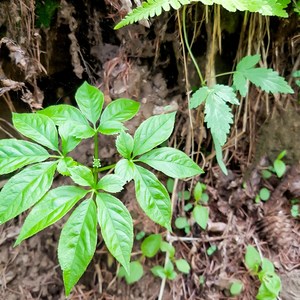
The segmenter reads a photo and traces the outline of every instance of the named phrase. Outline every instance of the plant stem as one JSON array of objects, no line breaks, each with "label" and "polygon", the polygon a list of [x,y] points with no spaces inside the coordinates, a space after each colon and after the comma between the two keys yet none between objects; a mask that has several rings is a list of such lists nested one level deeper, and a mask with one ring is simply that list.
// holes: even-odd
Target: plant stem
[{"label": "plant stem", "polygon": [[[99,159],[98,146],[98,132],[96,132],[94,136],[94,160],[98,160]],[[94,175],[94,180],[96,185],[98,181],[98,175],[99,169],[98,167],[94,167],[93,171]]]},{"label": "plant stem", "polygon": [[109,170],[115,167],[116,163],[109,165],[98,169],[98,172],[100,172],[104,171]]},{"label": "plant stem", "polygon": [[[226,72],[215,75],[213,78],[221,77],[222,76],[231,75],[235,73],[235,71],[228,71],[230,72]],[[207,81],[206,79],[205,82]]]},{"label": "plant stem", "polygon": [[[164,291],[166,280],[168,278],[164,277],[162,280],[160,288],[160,292],[158,298],[158,300],[162,300],[163,298]],[[165,260],[165,268],[169,260],[169,254],[167,250]]]},{"label": "plant stem", "polygon": [[193,63],[195,67],[199,77],[201,84],[201,86],[204,86],[205,84],[205,82],[203,78],[199,67],[195,58],[193,54],[190,46],[188,40],[186,26],[186,7],[188,6],[183,6],[182,18],[183,30],[184,39],[186,47],[189,53]]}]

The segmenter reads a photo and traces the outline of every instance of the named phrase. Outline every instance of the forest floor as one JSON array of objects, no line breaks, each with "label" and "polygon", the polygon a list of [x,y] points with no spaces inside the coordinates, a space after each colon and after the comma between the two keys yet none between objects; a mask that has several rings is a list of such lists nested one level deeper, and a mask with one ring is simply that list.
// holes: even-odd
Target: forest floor
[{"label": "forest floor", "polygon": [[[252,37],[253,48],[262,49],[262,43],[270,42],[269,57],[266,61],[286,78],[295,90],[295,95],[268,96],[251,87],[248,97],[235,112],[235,122],[230,136],[224,150],[228,176],[224,175],[216,163],[210,135],[205,127],[201,110],[191,112],[188,108],[185,71],[191,87],[198,84],[193,66],[188,62],[188,71],[183,67],[182,46],[180,42],[175,16],[163,15],[154,22],[149,29],[141,25],[130,26],[116,32],[112,30],[114,22],[109,13],[117,12],[112,5],[102,9],[93,2],[82,5],[63,0],[51,29],[36,31],[42,42],[39,49],[42,59],[34,67],[16,71],[12,65],[19,46],[15,50],[9,42],[14,40],[13,31],[7,33],[9,41],[2,38],[0,48],[1,72],[8,78],[31,86],[31,94],[35,97],[18,99],[21,93],[19,86],[9,86],[5,94],[0,93],[1,109],[1,128],[6,128],[1,138],[14,134],[9,125],[11,111],[34,111],[44,106],[65,103],[74,104],[74,93],[83,80],[87,80],[104,91],[106,104],[113,99],[124,97],[141,102],[141,111],[127,126],[131,134],[142,121],[153,115],[162,113],[166,106],[177,111],[175,130],[168,144],[190,154],[193,148],[194,159],[206,173],[193,179],[175,181],[171,197],[173,202],[172,235],[152,222],[140,209],[135,199],[134,188],[131,182],[118,196],[129,209],[134,219],[135,235],[142,232],[147,235],[160,232],[164,240],[172,243],[176,250],[175,258],[184,258],[192,266],[189,274],[179,273],[174,280],[167,280],[162,299],[188,299],[211,300],[231,299],[254,300],[260,285],[259,280],[250,274],[245,265],[245,252],[248,245],[256,246],[262,256],[272,261],[282,281],[281,300],[300,300],[300,229],[299,217],[293,217],[291,211],[293,204],[300,202],[300,109],[297,88],[290,75],[299,64],[300,43],[298,22],[263,24],[270,26],[271,39],[267,41],[265,36]],[[33,299],[65,299],[61,272],[57,259],[57,245],[64,219],[18,246],[12,247],[26,216],[26,213],[0,227],[0,299],[6,300]],[[108,252],[100,235],[96,253],[84,275],[74,289],[68,299],[136,299],[157,299],[162,287],[161,279],[153,275],[150,270],[155,265],[165,265],[165,253],[159,252],[154,258],[143,258],[141,252],[141,241],[135,239],[132,260],[140,260],[144,268],[144,276],[136,283],[130,285],[117,276],[119,266]],[[194,204],[193,190],[197,182],[204,183],[209,217],[208,227],[203,231],[192,217],[191,211],[185,208],[188,203]],[[223,70],[231,70],[237,47],[245,50],[247,45],[238,47],[240,32],[231,33],[224,30],[222,36],[223,54],[217,55],[215,66]],[[100,155],[103,166],[115,163],[118,158],[114,144],[115,136],[100,138]],[[93,157],[93,151],[90,140],[86,140],[71,153],[78,161],[90,165]],[[264,174],[283,150],[288,151],[283,160],[288,168],[280,179],[273,171],[268,179]],[[206,67],[206,52],[200,42],[194,44],[199,65]],[[239,279],[243,284],[243,290],[240,296],[232,297],[229,291],[231,284]],[[258,201],[257,196],[262,188],[266,188],[271,192],[268,201]],[[176,228],[175,221],[178,217],[186,218],[188,225],[183,229]],[[27,48],[23,60],[29,65],[36,53]],[[56,176],[53,187],[67,183],[67,178]],[[206,34],[209,29],[197,32],[197,37],[204,38],[203,44],[207,44]],[[161,180],[167,185],[168,178],[157,173]],[[46,69],[47,75],[41,75],[41,65]],[[0,178],[1,188],[8,178]],[[259,20],[251,20],[259,28]]]}]

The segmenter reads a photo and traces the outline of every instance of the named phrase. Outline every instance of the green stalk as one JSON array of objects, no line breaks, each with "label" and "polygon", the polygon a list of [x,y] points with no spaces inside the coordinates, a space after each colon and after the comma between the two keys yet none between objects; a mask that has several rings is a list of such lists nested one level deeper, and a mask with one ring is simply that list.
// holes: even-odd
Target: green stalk
[{"label": "green stalk", "polygon": [[[94,136],[94,160],[98,160],[99,159],[98,146],[98,132],[96,132]],[[93,169],[94,177],[95,184],[97,184],[98,180],[99,167],[98,169],[98,167],[94,167]]]},{"label": "green stalk", "polygon": [[98,172],[100,172],[104,171],[109,170],[115,167],[116,163],[109,165],[98,169]]},{"label": "green stalk", "polygon": [[190,56],[198,74],[201,84],[203,87],[205,84],[205,82],[202,75],[199,67],[195,58],[193,54],[190,46],[188,40],[186,26],[186,7],[188,6],[183,6],[182,19],[183,29],[183,33],[185,44]]}]

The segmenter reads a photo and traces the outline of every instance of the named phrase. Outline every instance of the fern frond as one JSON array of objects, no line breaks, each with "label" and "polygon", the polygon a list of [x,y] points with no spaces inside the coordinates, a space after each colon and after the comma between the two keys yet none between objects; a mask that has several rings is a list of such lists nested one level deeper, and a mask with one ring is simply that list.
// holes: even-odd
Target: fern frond
[{"label": "fern frond", "polygon": [[148,18],[161,15],[163,11],[169,11],[171,7],[175,9],[179,9],[179,8],[184,5],[189,4],[194,0],[148,0],[144,2],[141,4],[143,5],[136,8],[132,11],[120,22],[116,25],[114,29],[119,29],[125,26],[144,19],[148,19]]}]

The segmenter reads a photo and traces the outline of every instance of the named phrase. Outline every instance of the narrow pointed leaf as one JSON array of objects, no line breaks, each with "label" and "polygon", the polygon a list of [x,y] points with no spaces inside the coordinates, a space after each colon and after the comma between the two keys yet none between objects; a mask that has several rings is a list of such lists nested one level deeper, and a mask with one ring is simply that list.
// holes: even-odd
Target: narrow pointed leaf
[{"label": "narrow pointed leaf", "polygon": [[140,125],[136,131],[134,137],[134,142],[133,155],[135,156],[143,154],[147,152],[160,144],[168,139],[172,133],[174,126],[176,112],[172,113],[154,116],[149,118]]},{"label": "narrow pointed leaf", "polygon": [[135,116],[139,109],[140,105],[138,102],[128,99],[122,98],[113,101],[105,108],[102,114],[100,122],[102,124],[108,121],[116,121],[123,122],[131,119],[131,118]]},{"label": "narrow pointed leaf", "polygon": [[87,167],[83,166],[76,166],[68,169],[71,175],[72,180],[77,184],[83,186],[89,186],[93,187],[95,185],[94,178],[92,171]]},{"label": "narrow pointed leaf", "polygon": [[12,172],[27,165],[43,161],[49,158],[49,154],[44,148],[39,145],[27,141],[12,139],[2,139],[0,142],[0,175],[7,174]]},{"label": "narrow pointed leaf", "polygon": [[36,142],[56,151],[58,150],[58,135],[56,127],[53,121],[48,117],[44,115],[37,114],[31,113],[24,113],[20,114],[16,113],[13,113],[13,124],[16,129],[25,136],[35,141]]},{"label": "narrow pointed leaf", "polygon": [[223,161],[222,152],[222,148],[218,140],[213,135],[213,139],[216,153],[216,157],[218,164],[222,171],[225,175],[228,175],[228,172],[226,167]]},{"label": "narrow pointed leaf", "polygon": [[128,158],[128,160],[131,156],[133,149],[134,142],[132,137],[130,134],[126,133],[123,131],[121,131],[120,135],[117,137],[116,142],[116,146],[118,151],[124,158]]},{"label": "narrow pointed leaf", "polygon": [[53,224],[60,219],[81,199],[86,195],[88,191],[74,186],[62,186],[55,189],[49,191],[33,208],[25,220],[24,224],[19,235],[15,245],[19,244],[24,240],[32,236],[38,232],[49,226]]},{"label": "narrow pointed leaf", "polygon": [[99,189],[103,190],[107,192],[114,193],[120,192],[122,190],[125,183],[123,177],[121,177],[115,174],[109,174],[107,175],[106,175],[100,179],[97,185],[97,189]]},{"label": "narrow pointed leaf", "polygon": [[150,151],[139,158],[139,162],[140,161],[147,164],[153,168],[162,172],[170,177],[177,178],[182,178],[191,177],[203,173],[200,167],[189,158],[186,154],[179,150],[167,147],[161,147],[163,148],[158,148]]},{"label": "narrow pointed leaf", "polygon": [[96,206],[92,198],[84,201],[75,209],[63,228],[60,237],[58,247],[58,257],[59,263],[63,272],[63,277],[66,295],[68,296],[72,288],[78,281],[85,271],[93,257],[96,248],[97,238],[97,217]]},{"label": "narrow pointed leaf", "polygon": [[138,202],[141,207],[145,212],[150,219],[159,224],[165,227],[171,231],[171,202],[168,193],[166,189],[153,173],[142,167],[135,165],[134,179],[135,185],[136,197]]},{"label": "narrow pointed leaf", "polygon": [[120,200],[109,194],[103,193],[99,193],[96,198],[97,206],[98,221],[100,226],[102,235],[106,245],[111,254],[120,262],[125,269],[128,274],[130,270],[129,264],[131,252],[133,244],[133,224],[131,216],[127,209]]},{"label": "narrow pointed leaf", "polygon": [[75,98],[80,110],[86,118],[94,124],[99,120],[103,105],[104,101],[104,96],[102,92],[100,90],[86,82],[84,82],[78,89],[75,95]]},{"label": "narrow pointed leaf", "polygon": [[0,193],[0,224],[1,224],[15,217],[29,208],[41,199],[51,186],[57,162],[45,162],[29,166],[11,178],[4,186]]}]

